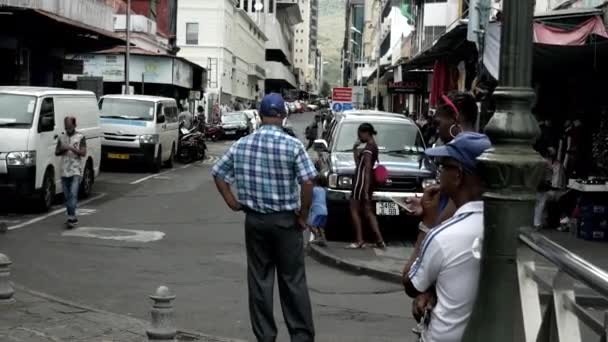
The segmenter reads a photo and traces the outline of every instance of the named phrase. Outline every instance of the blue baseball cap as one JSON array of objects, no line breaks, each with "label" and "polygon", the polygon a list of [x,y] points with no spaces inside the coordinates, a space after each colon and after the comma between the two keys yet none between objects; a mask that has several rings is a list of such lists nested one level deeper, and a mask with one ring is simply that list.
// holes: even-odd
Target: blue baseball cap
[{"label": "blue baseball cap", "polygon": [[458,135],[449,143],[443,146],[427,149],[425,152],[426,155],[432,157],[449,157],[461,163],[466,170],[474,172],[477,166],[477,159],[483,152],[491,147],[491,143],[488,137],[484,134],[469,132],[463,132]]},{"label": "blue baseball cap", "polygon": [[285,103],[283,98],[280,94],[276,93],[271,93],[264,96],[261,102],[259,111],[261,116],[272,117],[281,117],[286,115],[285,108]]}]

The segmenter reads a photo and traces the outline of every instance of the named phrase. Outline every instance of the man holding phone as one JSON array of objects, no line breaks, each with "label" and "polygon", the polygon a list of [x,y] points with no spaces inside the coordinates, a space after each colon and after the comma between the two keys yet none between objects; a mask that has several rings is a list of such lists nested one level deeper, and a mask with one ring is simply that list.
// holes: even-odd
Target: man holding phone
[{"label": "man holding phone", "polygon": [[76,131],[76,118],[68,115],[64,120],[65,133],[58,139],[55,152],[56,156],[61,156],[61,166],[63,191],[66,203],[67,217],[66,225],[69,230],[73,228],[79,223],[76,214],[79,188],[82,171],[82,157],[86,156],[87,152],[86,145],[86,139],[84,135]]},{"label": "man holding phone", "polygon": [[466,132],[459,135],[447,145],[425,151],[428,156],[438,158],[440,181],[440,191],[449,197],[457,209],[453,216],[429,232],[423,241],[420,253],[407,273],[403,275],[403,283],[406,293],[411,297],[415,298],[425,293],[436,293],[436,305],[425,305],[422,309],[421,317],[427,315],[428,328],[422,331],[422,342],[453,342],[460,341],[472,310],[473,304],[476,297],[480,269],[479,260],[471,251],[472,246],[483,238],[483,208],[482,195],[483,189],[477,159],[481,154],[491,146],[489,139],[483,134]]}]

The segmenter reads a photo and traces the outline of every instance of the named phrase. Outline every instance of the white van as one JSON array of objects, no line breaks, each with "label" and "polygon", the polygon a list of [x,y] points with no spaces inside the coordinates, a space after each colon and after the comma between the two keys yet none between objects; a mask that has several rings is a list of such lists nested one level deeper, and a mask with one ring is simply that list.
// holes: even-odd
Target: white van
[{"label": "white van", "polygon": [[176,101],[171,98],[140,95],[107,95],[100,98],[99,105],[101,113],[101,125],[103,133],[102,143],[102,159],[107,160],[145,162],[154,172],[158,172],[163,164],[169,167],[173,167],[173,161],[178,145],[178,110]]},{"label": "white van", "polygon": [[11,86],[0,88],[0,193],[36,199],[41,209],[47,210],[51,207],[55,194],[62,192],[61,180],[60,157],[55,156],[55,149],[59,136],[64,133],[64,117],[71,116],[76,118],[77,130],[85,136],[87,141],[87,154],[83,161],[83,171],[80,197],[90,196],[95,177],[99,174],[101,153],[99,115],[96,98],[93,92],[54,88]]}]

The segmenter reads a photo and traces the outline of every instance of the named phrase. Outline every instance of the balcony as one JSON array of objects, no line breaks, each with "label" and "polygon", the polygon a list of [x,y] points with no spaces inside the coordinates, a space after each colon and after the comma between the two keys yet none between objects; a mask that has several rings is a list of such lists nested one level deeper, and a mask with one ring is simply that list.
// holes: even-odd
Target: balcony
[{"label": "balcony", "polygon": [[111,7],[105,4],[105,1],[95,0],[0,0],[0,6],[40,10],[57,15],[64,18],[106,31],[113,32],[113,12]]},{"label": "balcony", "polygon": [[282,83],[288,84],[290,88],[295,88],[297,84],[295,76],[290,68],[279,62],[265,61],[266,73],[266,80],[274,80],[279,81]]},{"label": "balcony", "polygon": [[267,56],[266,60],[273,60],[285,62],[287,64],[292,64],[292,51],[288,37],[285,34],[279,21],[277,20],[266,20],[264,31],[267,36],[268,40],[266,43]]},{"label": "balcony", "polygon": [[302,14],[300,10],[299,0],[276,0],[277,12],[276,18],[285,19],[289,26],[293,26],[299,24],[303,22]]},{"label": "balcony", "polygon": [[266,70],[262,67],[254,63],[250,63],[249,65],[248,74],[250,76],[255,77],[259,79],[265,79],[266,77]]}]

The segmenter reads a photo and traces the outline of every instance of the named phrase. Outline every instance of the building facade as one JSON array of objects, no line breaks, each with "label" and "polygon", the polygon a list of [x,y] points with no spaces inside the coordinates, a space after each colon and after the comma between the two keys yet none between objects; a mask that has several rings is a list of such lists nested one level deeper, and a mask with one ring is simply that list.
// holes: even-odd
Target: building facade
[{"label": "building facade", "polygon": [[318,47],[318,27],[319,9],[318,0],[300,0],[300,9],[303,19],[302,23],[295,26],[295,31],[293,48],[294,64],[296,74],[298,81],[298,89],[302,91],[305,95],[317,96],[320,89],[319,80],[320,66],[317,59],[321,56]]},{"label": "building facade", "polygon": [[243,5],[233,0],[181,0],[178,4],[177,29],[177,44],[180,49],[178,55],[194,62],[206,68],[208,81],[207,92],[212,95],[212,100],[207,102],[209,106],[215,103],[230,104],[236,102],[253,103],[259,99],[264,92],[266,75],[266,44],[268,39],[258,21],[245,10]]},{"label": "building facade", "polygon": [[78,65],[68,65],[64,57],[71,53],[87,52],[111,47],[124,42],[114,34],[113,26],[114,8],[104,0],[51,0],[47,1],[31,0],[0,0],[0,6],[2,13],[0,23],[0,65],[2,69],[0,73],[0,85],[62,86],[64,68],[78,67]]},{"label": "building facade", "polygon": [[303,79],[305,75],[298,70],[296,78],[296,69],[294,62],[295,26],[303,22],[303,15],[299,0],[236,0],[236,6],[246,12],[250,17],[263,31],[266,35],[264,68],[266,73],[266,78],[264,84],[265,93],[276,92],[286,94],[293,93],[298,87],[298,77]]}]

